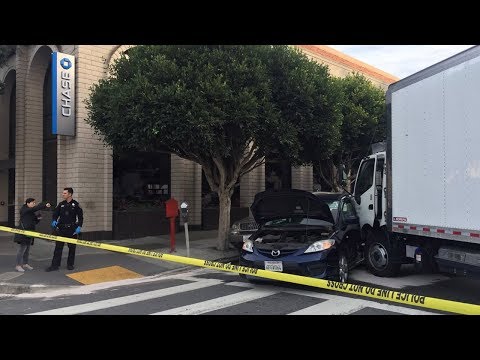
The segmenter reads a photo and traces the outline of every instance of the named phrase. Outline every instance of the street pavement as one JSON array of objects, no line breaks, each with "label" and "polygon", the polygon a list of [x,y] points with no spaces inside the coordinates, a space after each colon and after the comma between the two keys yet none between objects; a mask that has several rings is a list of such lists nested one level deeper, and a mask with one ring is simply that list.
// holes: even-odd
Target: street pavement
[{"label": "street pavement", "polygon": [[[35,270],[22,272],[15,272],[15,259],[18,246],[13,240],[13,234],[0,232],[0,294],[9,295],[43,293],[55,290],[75,291],[97,285],[108,286],[125,281],[139,281],[157,276],[168,276],[197,268],[169,261],[116,252],[77,245],[75,269],[70,271],[66,269],[66,259],[68,252],[68,245],[64,247],[61,267],[58,271],[44,272],[51,263],[55,242],[37,238],[30,252],[30,264]],[[394,278],[381,278],[373,276],[362,266],[351,272],[350,283],[372,285],[379,288],[390,289],[425,296],[476,304],[480,304],[480,280],[449,276],[444,274],[416,274],[411,265],[403,265],[401,276]],[[238,250],[217,251],[216,246],[217,230],[211,231],[190,231],[190,257],[205,260],[212,260],[224,262],[236,262],[238,258]],[[126,247],[165,253],[170,253],[170,241],[167,235],[120,240],[107,240],[102,242]],[[176,251],[173,255],[187,256],[184,232],[176,234]]]},{"label": "street pavement", "polygon": [[[59,288],[83,286],[89,284],[150,276],[166,272],[173,272],[189,267],[183,264],[157,259],[99,249],[77,245],[74,271],[66,269],[66,260],[68,253],[68,244],[64,246],[61,265],[58,271],[46,272],[45,270],[51,263],[55,245],[55,241],[36,238],[34,244],[30,249],[30,259],[29,264],[35,269],[22,272],[15,271],[15,262],[18,245],[13,240],[13,234],[0,231],[0,294],[13,294],[43,292]],[[190,257],[207,260],[216,260],[224,262],[236,261],[238,257],[238,250],[231,249],[224,251],[216,250],[216,242],[217,230],[213,231],[189,231]],[[105,240],[101,242],[127,247],[163,253],[170,253],[170,242],[169,235],[161,235],[134,239],[116,240]],[[187,256],[187,252],[184,232],[176,233],[175,251],[171,255]]]},{"label": "street pavement", "polygon": [[112,283],[99,283],[73,289],[61,289],[44,293],[36,293],[12,295],[5,295],[1,300],[0,315],[181,315],[371,315],[425,315],[436,314],[440,312],[415,307],[350,296],[327,290],[285,283],[251,283],[241,278],[238,274],[221,272],[210,269],[195,268],[178,271],[174,274],[162,274],[155,276]]}]

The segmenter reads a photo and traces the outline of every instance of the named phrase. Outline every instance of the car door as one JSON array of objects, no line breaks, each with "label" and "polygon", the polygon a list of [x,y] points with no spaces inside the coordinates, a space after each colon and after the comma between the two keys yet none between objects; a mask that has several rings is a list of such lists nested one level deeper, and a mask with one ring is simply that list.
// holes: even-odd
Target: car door
[{"label": "car door", "polygon": [[363,161],[359,170],[355,187],[354,194],[356,211],[360,220],[360,227],[362,227],[366,224],[373,226],[375,216],[374,207],[375,189],[374,182],[375,162],[375,158],[371,158]]}]

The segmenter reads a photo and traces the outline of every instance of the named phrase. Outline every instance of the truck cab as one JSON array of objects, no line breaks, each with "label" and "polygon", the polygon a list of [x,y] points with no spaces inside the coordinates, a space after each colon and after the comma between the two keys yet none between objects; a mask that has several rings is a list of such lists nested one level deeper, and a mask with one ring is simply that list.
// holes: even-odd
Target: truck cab
[{"label": "truck cab", "polygon": [[382,151],[369,156],[363,159],[359,167],[354,190],[354,197],[356,206],[356,210],[359,217],[362,230],[366,231],[371,228],[385,226],[386,222],[386,153]]},{"label": "truck cab", "polygon": [[380,276],[394,276],[398,274],[401,264],[405,261],[404,256],[405,252],[400,244],[387,230],[387,165],[386,158],[385,143],[381,143],[372,145],[373,154],[366,157],[361,161],[356,178],[353,196],[355,205],[359,220],[361,232],[361,237],[364,244],[364,256],[365,262],[371,273]]}]

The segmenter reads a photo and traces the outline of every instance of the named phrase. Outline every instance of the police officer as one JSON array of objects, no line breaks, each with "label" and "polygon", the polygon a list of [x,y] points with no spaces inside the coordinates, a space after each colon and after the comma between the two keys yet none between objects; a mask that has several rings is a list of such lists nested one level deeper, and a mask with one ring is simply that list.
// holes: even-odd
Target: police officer
[{"label": "police officer", "polygon": [[[72,238],[80,233],[83,222],[83,211],[78,202],[73,199],[73,189],[70,187],[65,187],[62,193],[63,201],[58,204],[53,213],[51,226],[55,229],[55,234],[60,236]],[[53,271],[58,270],[61,263],[61,259],[64,245],[66,243],[57,241],[56,244],[51,265],[45,271]],[[68,270],[73,270],[75,257],[76,244],[68,243],[69,253],[68,252],[67,267]]]}]

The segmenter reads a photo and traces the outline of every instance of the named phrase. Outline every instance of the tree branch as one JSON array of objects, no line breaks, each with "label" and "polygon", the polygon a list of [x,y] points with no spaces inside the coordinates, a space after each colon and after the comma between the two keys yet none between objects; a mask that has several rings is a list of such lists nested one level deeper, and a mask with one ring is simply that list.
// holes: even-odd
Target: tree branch
[{"label": "tree branch", "polygon": [[[185,150],[181,145],[178,145],[177,154],[178,155],[183,158],[190,160],[199,164],[202,165],[203,161],[195,154]],[[182,152],[181,153],[181,154],[178,153]]]},{"label": "tree branch", "polygon": [[248,169],[244,170],[246,171],[241,171],[239,175],[241,177],[246,174],[250,172],[256,168],[264,164],[265,164],[265,157],[262,157],[259,161]]},{"label": "tree branch", "polygon": [[208,182],[212,191],[217,192],[218,192],[218,186],[215,181],[214,173],[213,172],[213,168],[212,164],[208,164],[208,165],[203,166],[203,169]]},{"label": "tree branch", "polygon": [[240,164],[239,168],[242,169],[245,164],[245,163],[249,161],[254,154],[257,148],[258,149],[255,145],[254,147],[252,142],[251,142],[246,146],[249,146],[249,150],[247,156],[245,156]]},{"label": "tree branch", "polygon": [[222,160],[217,157],[212,157],[212,159],[214,162],[219,173],[220,177],[218,185],[219,189],[217,190],[220,190],[220,186],[221,186],[223,191],[225,188],[226,183],[225,168],[223,163]]},{"label": "tree branch", "polygon": [[243,165],[241,169],[240,167],[240,172],[242,172],[247,173],[251,167],[253,167],[252,169],[259,166],[257,163],[260,159],[261,162],[264,157],[257,154],[259,153],[255,152],[252,156],[250,160]]}]

